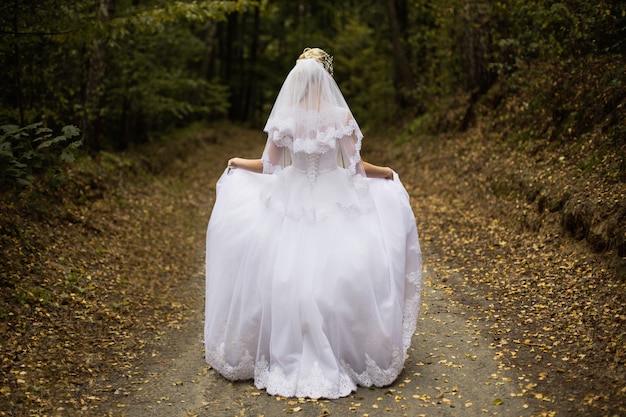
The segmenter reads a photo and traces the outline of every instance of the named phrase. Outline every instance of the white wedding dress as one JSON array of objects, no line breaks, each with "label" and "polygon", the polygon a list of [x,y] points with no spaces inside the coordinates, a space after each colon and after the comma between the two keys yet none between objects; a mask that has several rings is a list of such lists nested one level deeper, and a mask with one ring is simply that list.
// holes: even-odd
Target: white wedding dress
[{"label": "white wedding dress", "polygon": [[[267,124],[268,140],[263,156],[264,174],[259,174],[240,169],[224,172],[217,185],[217,197],[208,226],[206,252],[206,309],[205,332],[206,361],[216,370],[230,380],[253,379],[256,387],[266,389],[268,393],[287,397],[334,398],[349,395],[358,386],[384,386],[393,382],[401,372],[416,324],[420,304],[421,282],[421,255],[415,222],[406,192],[396,174],[392,180],[366,178],[359,154],[362,135],[345,102],[324,92],[314,109],[295,105],[279,106],[281,95],[289,83],[287,78]],[[310,61],[293,68],[322,77]],[[331,77],[315,80],[332,83],[328,89],[337,88]],[[293,96],[302,104],[302,90]]]}]

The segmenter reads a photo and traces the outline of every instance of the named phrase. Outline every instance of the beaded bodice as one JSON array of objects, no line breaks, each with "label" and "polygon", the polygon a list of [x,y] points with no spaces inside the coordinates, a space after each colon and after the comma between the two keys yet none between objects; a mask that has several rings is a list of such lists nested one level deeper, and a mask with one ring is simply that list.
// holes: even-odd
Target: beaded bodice
[{"label": "beaded bodice", "polygon": [[306,175],[308,179],[311,189],[315,185],[318,175],[337,169],[337,147],[334,147],[323,153],[316,153],[296,152],[292,154],[292,162],[294,169]]}]

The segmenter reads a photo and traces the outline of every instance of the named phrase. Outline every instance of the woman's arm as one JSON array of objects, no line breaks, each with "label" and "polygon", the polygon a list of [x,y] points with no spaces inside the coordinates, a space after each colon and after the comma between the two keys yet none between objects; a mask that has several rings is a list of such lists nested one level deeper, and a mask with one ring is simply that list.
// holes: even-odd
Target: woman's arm
[{"label": "woman's arm", "polygon": [[[261,159],[248,159],[235,157],[229,160],[228,165],[229,169],[240,168],[259,173],[263,173],[263,164]],[[368,177],[375,178],[393,179],[393,172],[391,168],[374,165],[363,161],[363,166]]]},{"label": "woman's arm", "polygon": [[367,176],[373,178],[382,178],[392,180],[393,178],[393,170],[388,167],[383,167],[375,165],[362,161],[363,166]]},{"label": "woman's arm", "polygon": [[261,159],[249,159],[234,157],[236,158],[231,158],[228,162],[228,166],[229,170],[237,168],[245,169],[251,171],[258,173],[263,173],[263,164]]}]

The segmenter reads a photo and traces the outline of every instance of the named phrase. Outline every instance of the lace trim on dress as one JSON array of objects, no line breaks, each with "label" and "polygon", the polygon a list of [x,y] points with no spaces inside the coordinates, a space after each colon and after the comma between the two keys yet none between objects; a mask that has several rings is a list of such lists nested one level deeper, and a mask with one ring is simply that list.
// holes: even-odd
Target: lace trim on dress
[{"label": "lace trim on dress", "polygon": [[274,365],[270,365],[263,356],[258,362],[255,368],[255,386],[260,389],[266,389],[269,394],[287,397],[310,398],[326,398],[333,399],[346,396],[356,389],[356,383],[346,374],[340,371],[338,381],[331,381],[325,378],[321,368],[317,362],[314,363],[308,376],[304,378],[295,378],[287,379],[284,372],[280,366]]},{"label": "lace trim on dress", "polygon": [[346,396],[357,389],[357,385],[364,387],[374,386],[381,387],[391,384],[397,377],[403,369],[405,353],[399,349],[393,349],[391,365],[386,368],[380,367],[369,355],[365,354],[366,369],[361,373],[356,373],[345,360],[341,360],[337,380],[333,381],[326,379],[318,363],[314,363],[307,376],[303,378],[288,378],[280,366],[274,364],[270,365],[264,355],[255,363],[247,351],[236,366],[232,366],[226,360],[223,343],[216,350],[207,352],[207,360],[212,367],[230,380],[239,380],[254,379],[255,386],[259,389],[266,389],[269,394],[287,397],[326,398],[332,399]]},{"label": "lace trim on dress", "polygon": [[421,281],[422,274],[421,270],[407,274],[406,280],[415,286],[415,292],[412,297],[405,299],[403,318],[403,348],[405,352],[408,350],[411,344],[412,337],[415,332],[417,325],[417,319],[419,315],[421,304],[422,280]]},{"label": "lace trim on dress", "polygon": [[352,380],[357,382],[358,385],[365,387],[373,386],[382,387],[390,384],[395,380],[402,370],[404,365],[404,360],[405,354],[399,349],[394,349],[392,353],[392,363],[388,368],[384,369],[378,366],[374,360],[366,354],[365,357],[365,361],[366,369],[360,374],[354,371],[350,366],[350,365],[342,361],[342,365],[350,376]]},{"label": "lace trim on dress", "polygon": [[205,355],[207,363],[222,374],[226,378],[232,380],[242,380],[254,378],[254,359],[247,350],[244,353],[238,360],[238,364],[234,366],[229,364],[226,359],[225,344],[223,343],[214,351],[207,350]]}]

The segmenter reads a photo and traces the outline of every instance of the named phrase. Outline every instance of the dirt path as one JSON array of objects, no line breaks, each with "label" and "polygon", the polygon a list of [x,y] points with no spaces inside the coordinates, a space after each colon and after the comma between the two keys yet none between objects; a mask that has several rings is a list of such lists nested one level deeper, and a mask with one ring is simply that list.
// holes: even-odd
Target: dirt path
[{"label": "dirt path", "polygon": [[[204,363],[202,340],[204,278],[201,254],[197,257],[197,271],[178,292],[175,303],[184,303],[184,308],[177,326],[160,337],[155,353],[135,369],[136,378],[117,381],[116,395],[111,403],[101,405],[112,415],[131,417],[146,416],[277,416],[291,414],[307,416],[343,415],[374,416],[382,415],[397,416],[551,416],[556,408],[565,409],[542,393],[539,377],[532,377],[502,361],[503,344],[491,335],[482,304],[487,303],[477,290],[469,287],[451,265],[443,268],[440,262],[431,262],[437,257],[432,237],[422,241],[425,265],[425,279],[422,312],[404,372],[392,386],[378,389],[360,389],[351,396],[333,401],[288,399],[270,396],[254,388],[250,381],[231,383],[214,372]],[[202,239],[214,191],[206,192],[206,184],[214,185],[223,167],[220,162],[234,155],[255,156],[262,150],[262,135],[252,134],[239,140],[223,137],[201,150],[207,157],[196,155],[190,165],[194,167],[196,173],[187,173],[179,186],[192,190],[206,217],[196,216],[196,243],[202,247]],[[463,286],[465,299],[461,301],[456,288]],[[244,155],[242,151],[260,138],[259,142]],[[184,217],[190,214],[179,211],[178,216]],[[412,189],[418,185],[408,183],[406,187]]]},{"label": "dirt path", "polygon": [[141,416],[208,416],[223,417],[246,416],[277,416],[291,414],[310,416],[332,415],[341,416],[353,415],[364,416],[530,416],[549,415],[554,406],[550,401],[540,401],[541,395],[535,388],[538,383],[526,377],[519,369],[508,369],[497,359],[496,346],[486,334],[485,325],[476,318],[471,310],[451,300],[449,285],[440,283],[435,272],[426,269],[423,311],[404,372],[394,384],[386,388],[360,389],[351,396],[337,400],[301,400],[272,397],[257,389],[249,382],[229,382],[208,368],[203,359],[201,325],[203,311],[199,302],[191,310],[187,328],[168,336],[174,338],[158,362],[151,365],[145,370],[151,377],[151,381],[141,386],[141,390],[129,388],[131,393],[120,401],[119,415],[130,417]]},{"label": "dirt path", "polygon": [[0,260],[5,266],[0,278],[0,416],[220,416],[381,416],[605,416],[626,416],[625,351],[623,341],[626,329],[626,283],[614,279],[606,262],[582,243],[560,236],[558,227],[535,230],[519,226],[524,210],[485,191],[457,155],[470,155],[476,144],[448,139],[441,148],[426,149],[409,142],[401,147],[390,139],[366,138],[364,159],[396,168],[411,196],[424,255],[425,277],[422,312],[404,372],[391,387],[359,390],[351,396],[333,401],[303,401],[274,397],[255,389],[250,381],[230,383],[205,365],[202,345],[205,231],[215,193],[215,184],[229,156],[259,157],[266,140],[262,132],[230,127],[186,131],[174,140],[124,154],[103,154],[100,159],[73,168],[67,188],[52,196],[34,193],[21,202],[0,202]]}]

